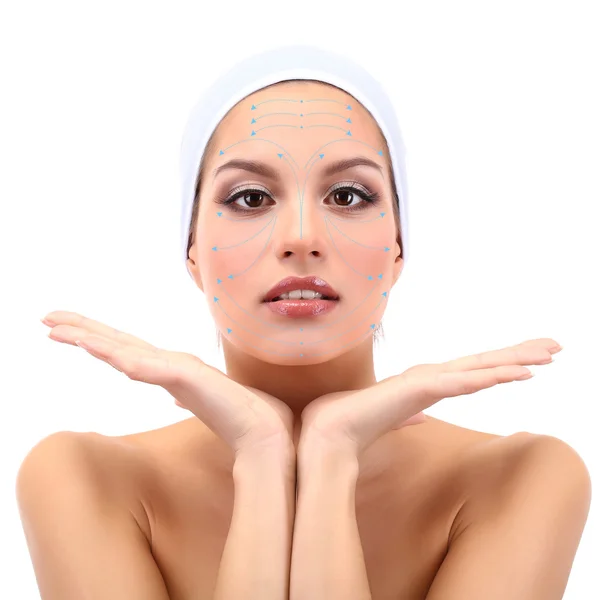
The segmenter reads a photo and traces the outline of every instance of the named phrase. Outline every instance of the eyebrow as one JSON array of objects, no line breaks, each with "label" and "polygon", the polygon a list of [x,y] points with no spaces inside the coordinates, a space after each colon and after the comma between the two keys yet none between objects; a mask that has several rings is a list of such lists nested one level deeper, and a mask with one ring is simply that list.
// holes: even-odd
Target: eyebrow
[{"label": "eyebrow", "polygon": [[[216,168],[213,172],[213,180],[222,172],[231,169],[239,169],[254,173],[274,180],[278,178],[278,173],[276,169],[263,162],[245,159],[233,159]],[[327,165],[324,171],[325,176],[329,176],[338,172],[346,170],[356,166],[368,166],[383,172],[383,167],[369,158],[361,156],[343,159],[334,162]]]}]

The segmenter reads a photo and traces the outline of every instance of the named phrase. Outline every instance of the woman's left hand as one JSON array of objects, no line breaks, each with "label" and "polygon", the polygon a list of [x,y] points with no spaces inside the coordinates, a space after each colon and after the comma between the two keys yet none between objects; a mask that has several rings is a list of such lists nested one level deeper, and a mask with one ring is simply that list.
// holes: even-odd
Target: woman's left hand
[{"label": "woman's left hand", "polygon": [[552,355],[562,349],[556,341],[550,338],[542,338],[523,342],[514,346],[464,357],[442,363],[417,365],[398,375],[390,377],[370,387],[360,390],[333,393],[319,397],[306,406],[301,415],[302,426],[298,448],[298,459],[307,452],[315,440],[357,457],[374,442],[388,432],[405,426],[422,422],[425,418],[421,411],[445,398],[471,394],[498,384],[514,381],[530,372],[523,365],[540,365],[552,362]]}]

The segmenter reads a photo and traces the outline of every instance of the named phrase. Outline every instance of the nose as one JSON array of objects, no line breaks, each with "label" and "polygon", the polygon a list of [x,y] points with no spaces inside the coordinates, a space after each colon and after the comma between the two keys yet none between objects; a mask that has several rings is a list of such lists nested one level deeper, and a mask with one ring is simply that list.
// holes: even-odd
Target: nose
[{"label": "nose", "polygon": [[303,201],[301,194],[297,198],[286,203],[278,214],[273,233],[275,253],[279,256],[285,256],[291,253],[303,256],[313,255],[324,256],[328,234],[323,212],[305,194]]}]

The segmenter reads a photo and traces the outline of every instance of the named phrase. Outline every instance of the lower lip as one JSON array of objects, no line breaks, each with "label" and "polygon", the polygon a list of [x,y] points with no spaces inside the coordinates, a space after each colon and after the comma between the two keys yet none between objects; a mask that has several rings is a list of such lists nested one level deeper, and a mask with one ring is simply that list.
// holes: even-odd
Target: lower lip
[{"label": "lower lip", "polygon": [[325,300],[321,299],[309,300],[300,299],[302,300],[281,300],[274,302],[264,302],[271,311],[275,313],[283,316],[295,318],[312,317],[321,315],[332,311],[340,301],[338,300]]}]

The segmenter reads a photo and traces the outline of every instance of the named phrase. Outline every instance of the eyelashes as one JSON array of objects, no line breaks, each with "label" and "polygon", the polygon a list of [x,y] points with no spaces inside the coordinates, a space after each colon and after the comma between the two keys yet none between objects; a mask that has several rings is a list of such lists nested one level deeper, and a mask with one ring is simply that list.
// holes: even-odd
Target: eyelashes
[{"label": "eyelashes", "polygon": [[[340,192],[348,192],[361,198],[362,202],[348,206],[334,204],[333,206],[340,209],[344,212],[352,212],[361,211],[378,204],[381,198],[379,193],[375,192],[371,192],[362,186],[357,185],[357,182],[343,182],[336,185],[330,192],[328,196]],[[265,190],[255,187],[244,187],[240,186],[224,197],[216,197],[215,202],[222,205],[226,205],[228,209],[234,212],[248,214],[260,211],[263,207],[261,201],[261,206],[249,208],[244,208],[234,202],[238,199],[248,195],[261,195],[271,198],[270,194]]]}]

